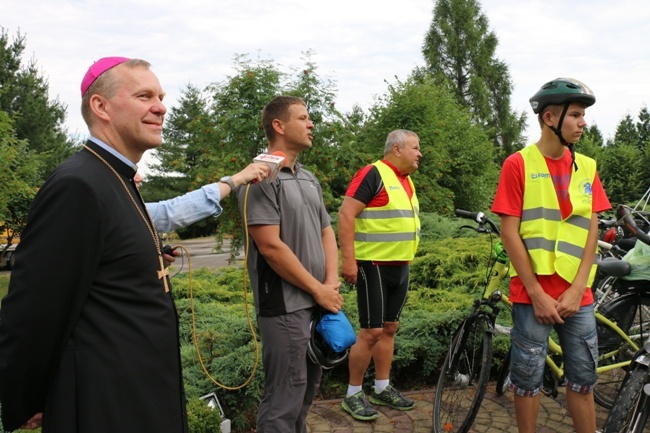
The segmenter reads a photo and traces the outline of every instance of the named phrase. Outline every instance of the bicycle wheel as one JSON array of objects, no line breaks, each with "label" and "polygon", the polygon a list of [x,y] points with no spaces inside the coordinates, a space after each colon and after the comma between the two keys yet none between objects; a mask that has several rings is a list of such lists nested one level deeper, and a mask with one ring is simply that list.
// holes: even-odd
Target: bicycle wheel
[{"label": "bicycle wheel", "polygon": [[650,382],[650,370],[647,366],[639,364],[634,364],[631,368],[623,383],[610,411],[603,427],[603,433],[640,433],[644,431],[644,427],[650,413],[650,398],[644,391],[644,385]]},{"label": "bicycle wheel", "polygon": [[492,359],[492,335],[489,331],[489,317],[482,315],[470,316],[464,321],[456,332],[445,359],[439,378],[434,399],[433,418],[433,433],[447,433],[452,432],[467,433],[472,425],[480,407],[488,382]]},{"label": "bicycle wheel", "polygon": [[[600,313],[614,322],[640,347],[647,338],[650,330],[650,293],[636,291],[617,296],[599,308]],[[609,327],[599,322],[597,326],[598,333],[599,367],[603,367],[632,359],[636,351]],[[594,399],[600,406],[610,409],[627,371],[627,366],[606,371],[599,372],[596,386],[594,390]]]},{"label": "bicycle wheel", "polygon": [[498,372],[496,386],[496,395],[502,396],[508,389],[510,382],[509,378],[510,368],[511,349],[509,348],[506,356]]}]

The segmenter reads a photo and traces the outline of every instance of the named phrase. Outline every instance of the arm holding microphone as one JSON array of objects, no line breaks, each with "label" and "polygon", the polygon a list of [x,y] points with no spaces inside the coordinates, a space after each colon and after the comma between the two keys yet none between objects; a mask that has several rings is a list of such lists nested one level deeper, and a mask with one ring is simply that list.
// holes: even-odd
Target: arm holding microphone
[{"label": "arm holding microphone", "polygon": [[[145,203],[149,213],[157,230],[165,233],[188,226],[211,216],[216,217],[222,213],[221,201],[240,185],[259,182],[265,179],[272,180],[271,175],[274,179],[284,162],[284,153],[276,152],[272,155],[259,155],[253,162],[239,172],[231,176],[224,176],[217,182],[206,185],[201,188],[171,199],[158,202]],[[173,263],[178,252],[174,251],[164,251],[164,258],[169,263]],[[143,178],[137,172],[133,180],[139,188]]]},{"label": "arm holding microphone", "polygon": [[261,181],[267,178],[272,171],[267,163],[254,162],[239,172],[231,176],[225,176],[220,181],[206,185],[198,189],[172,199],[153,203],[145,203],[158,232],[170,232],[178,228],[182,228],[211,216],[220,216],[222,209],[220,203],[234,188],[248,183]]},{"label": "arm holding microphone", "polygon": [[281,168],[285,165],[286,155],[281,151],[276,151],[271,154],[261,154],[254,158],[254,163],[263,163],[267,165],[269,169],[267,180],[267,182],[271,182],[275,180]]}]

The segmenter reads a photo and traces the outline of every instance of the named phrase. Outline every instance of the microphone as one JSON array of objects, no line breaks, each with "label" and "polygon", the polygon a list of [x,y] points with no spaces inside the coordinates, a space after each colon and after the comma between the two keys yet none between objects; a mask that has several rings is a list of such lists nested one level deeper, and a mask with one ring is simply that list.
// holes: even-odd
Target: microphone
[{"label": "microphone", "polygon": [[261,154],[254,158],[253,162],[260,163],[264,163],[268,165],[270,170],[270,175],[266,178],[266,182],[271,182],[275,180],[280,170],[283,166],[285,162],[285,156],[284,152],[280,151],[276,151],[271,154]]}]

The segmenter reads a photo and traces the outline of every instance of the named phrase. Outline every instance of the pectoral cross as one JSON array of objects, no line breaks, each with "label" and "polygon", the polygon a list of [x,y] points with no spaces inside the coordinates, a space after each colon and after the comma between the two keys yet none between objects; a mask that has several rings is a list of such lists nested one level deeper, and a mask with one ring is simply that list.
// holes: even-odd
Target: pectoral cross
[{"label": "pectoral cross", "polygon": [[164,266],[163,259],[161,255],[159,255],[160,270],[157,271],[158,277],[158,279],[162,279],[164,283],[165,293],[169,293],[169,289],[167,280],[166,276],[170,275],[169,274],[169,269]]}]

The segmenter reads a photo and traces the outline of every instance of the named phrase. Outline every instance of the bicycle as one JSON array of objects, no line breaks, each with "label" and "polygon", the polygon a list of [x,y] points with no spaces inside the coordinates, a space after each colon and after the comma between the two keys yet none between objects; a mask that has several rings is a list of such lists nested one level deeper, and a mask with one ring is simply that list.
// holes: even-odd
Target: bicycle
[{"label": "bicycle", "polygon": [[[599,249],[598,274],[593,286],[595,302],[594,309],[597,319],[597,327],[599,339],[599,361],[598,380],[594,392],[594,400],[601,406],[607,409],[611,407],[626,373],[628,362],[633,356],[635,346],[641,344],[650,327],[650,281],[629,281],[622,278],[631,273],[631,266],[627,261],[621,260],[627,250],[635,245],[626,237],[623,248],[599,240]],[[562,361],[560,345],[549,339],[549,348],[544,380],[543,393],[554,398],[557,396],[557,389],[563,379],[563,368],[556,365]],[[497,375],[496,394],[503,395],[508,387],[508,380],[510,361],[509,350]],[[609,227],[626,225],[624,221],[627,207],[621,205],[617,209],[617,218],[615,224],[609,224]],[[614,321],[617,326],[627,334],[626,338],[615,332],[610,324],[603,322],[602,317]],[[635,224],[636,219],[631,221],[636,231],[626,230],[634,236],[637,232],[642,233]],[[635,344],[629,344],[627,337]]]},{"label": "bicycle", "polygon": [[[628,370],[603,427],[603,433],[642,433],[650,416],[650,339],[648,339],[643,346],[642,350],[635,355]],[[638,229],[628,210],[623,209],[623,217],[627,227],[640,241],[650,245],[650,236]]]},{"label": "bicycle", "polygon": [[[598,380],[594,392],[594,400],[601,406],[607,409],[611,408],[627,370],[628,362],[634,354],[634,345],[629,344],[627,339],[622,339],[620,335],[612,331],[612,327],[598,318],[602,316],[613,321],[637,346],[641,344],[650,327],[650,281],[627,281],[623,278],[630,274],[632,269],[629,263],[622,259],[627,251],[634,246],[634,242],[630,242],[628,238],[620,238],[625,241],[623,247],[617,244],[613,245],[599,240],[598,273],[593,285],[594,299],[594,312],[601,314],[596,316],[599,341],[599,369]],[[563,369],[556,367],[562,358],[561,349],[556,342],[549,340],[549,347],[543,392],[554,399],[557,395],[557,389],[563,378]],[[498,396],[504,394],[509,384],[510,352],[508,352],[497,375],[496,392]],[[606,228],[616,226],[619,230],[624,224],[627,208],[621,205],[617,209],[617,220],[607,224]],[[631,238],[637,241],[633,234],[642,233],[636,225],[635,220],[631,220],[635,228]]]},{"label": "bicycle", "polygon": [[603,427],[602,433],[642,433],[650,415],[650,342],[647,342],[641,351],[634,358],[620,389]]},{"label": "bicycle", "polygon": [[[625,279],[632,273],[631,264],[618,255],[618,260],[607,258],[599,263],[599,272],[602,278],[594,290],[596,299],[595,310],[605,316],[616,321],[618,326],[625,331],[629,338],[641,347],[647,337],[650,329],[650,281]],[[645,232],[649,226],[645,211],[632,210],[624,205],[619,205],[616,210],[617,219],[631,236],[621,240],[625,242],[623,249],[632,249],[637,239],[646,244],[650,239]],[[633,358],[632,347],[623,348],[620,340],[608,329],[599,323],[599,365],[613,364]],[[626,365],[624,368],[608,370],[599,374],[597,387],[594,396],[597,403],[606,408],[611,408],[628,369]],[[633,238],[635,242],[629,242]],[[640,229],[639,225],[645,228]]]},{"label": "bicycle", "polygon": [[[480,298],[475,299],[470,312],[461,323],[454,334],[440,373],[434,399],[433,420],[433,433],[468,432],[478,412],[489,381],[492,362],[492,340],[495,330],[496,319],[502,305],[510,309],[511,303],[499,289],[500,282],[508,275],[509,263],[508,257],[499,239],[493,246],[491,253],[491,272]],[[615,321],[597,312],[596,317],[599,328],[599,339],[603,332],[603,355],[599,355],[599,363],[605,364],[598,367],[599,378],[604,376],[608,380],[598,384],[594,393],[599,395],[600,404],[613,402],[622,375],[603,375],[607,372],[620,371],[630,365],[630,360],[639,347]],[[557,395],[557,388],[562,382],[564,374],[560,345],[549,336],[549,354],[546,358],[548,386],[549,395]],[[499,227],[482,212],[471,212],[463,210],[455,210],[456,216],[474,221],[479,227],[466,226],[479,232],[500,237]],[[636,294],[622,294],[606,304],[610,313],[620,313],[638,305]],[[650,294],[644,294],[644,301],[650,306]]]}]

